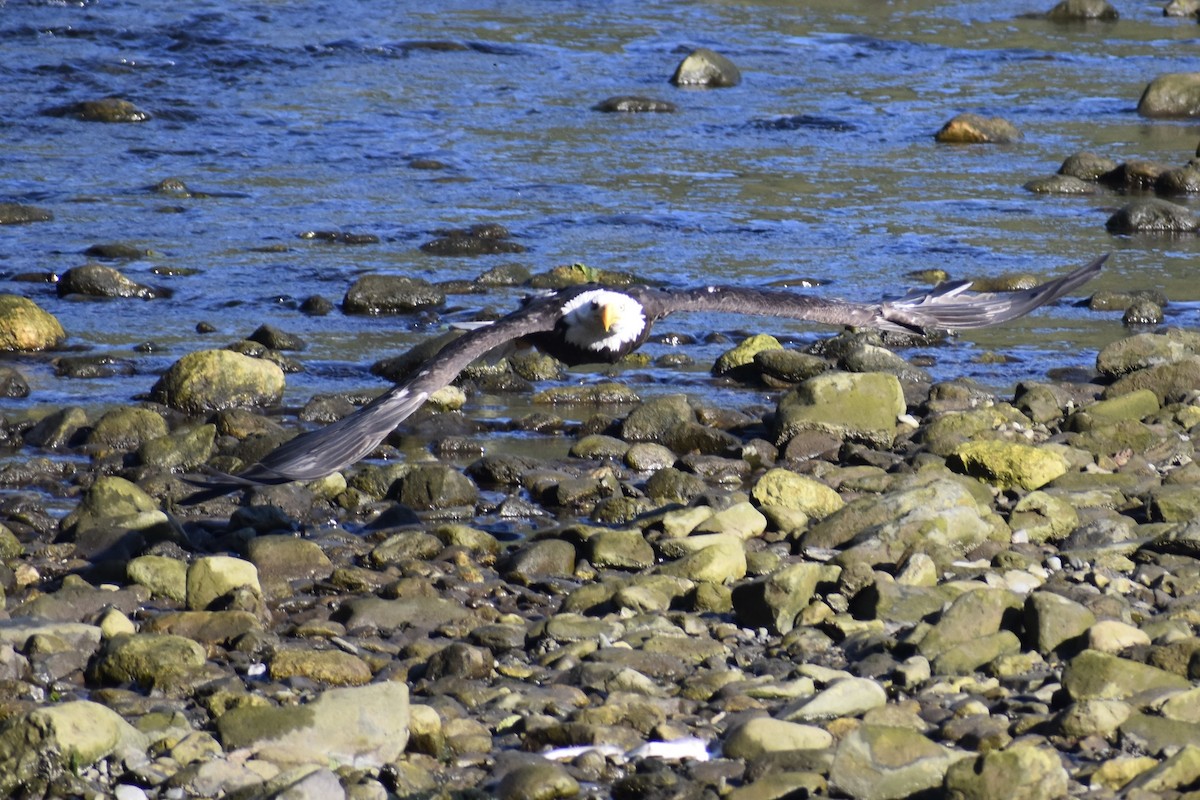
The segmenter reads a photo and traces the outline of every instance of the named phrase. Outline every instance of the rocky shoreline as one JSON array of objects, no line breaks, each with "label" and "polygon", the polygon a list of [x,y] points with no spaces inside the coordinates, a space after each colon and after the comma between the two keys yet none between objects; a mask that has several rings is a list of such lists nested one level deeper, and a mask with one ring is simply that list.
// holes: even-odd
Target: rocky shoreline
[{"label": "rocky shoreline", "polygon": [[[756,336],[719,360],[717,372],[783,389],[775,408],[725,409],[682,394],[642,399],[621,381],[543,391],[544,410],[518,423],[532,435],[568,437],[565,459],[488,452],[455,387],[409,426],[434,446],[416,457],[385,445],[378,459],[313,484],[264,488],[188,509],[175,503],[192,490],[179,474],[206,465],[235,470],[293,433],[252,408],[277,401],[283,368],[240,353],[207,357],[226,378],[245,360],[266,377],[263,396],[231,395],[229,386],[164,375],[153,400],[91,417],[75,407],[4,425],[4,440],[26,457],[0,469],[6,489],[0,533],[0,793],[10,796],[312,798],[496,796],[509,800],[583,796],[766,799],[824,793],[871,800],[919,795],[969,798],[1091,796],[1173,796],[1200,782],[1200,644],[1194,620],[1200,582],[1193,431],[1200,422],[1200,334],[1174,329],[1130,336],[1102,350],[1089,382],[1029,381],[1004,398],[965,381],[938,383],[870,337],[844,334],[805,354]],[[511,385],[555,371],[536,358],[507,373],[488,366],[468,374],[466,387]],[[361,397],[310,403],[303,420],[335,419]],[[554,414],[561,403],[595,411],[574,427]],[[47,507],[47,496],[72,509],[61,519]]]}]

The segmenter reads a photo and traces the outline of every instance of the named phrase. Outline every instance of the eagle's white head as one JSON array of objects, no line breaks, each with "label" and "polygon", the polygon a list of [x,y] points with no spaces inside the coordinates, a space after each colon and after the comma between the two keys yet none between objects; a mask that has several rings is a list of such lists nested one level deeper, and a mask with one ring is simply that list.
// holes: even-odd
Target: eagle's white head
[{"label": "eagle's white head", "polygon": [[596,289],[579,294],[563,306],[562,311],[566,341],[584,350],[600,353],[604,351],[617,352],[627,349],[640,338],[646,324],[645,314],[641,305],[631,297],[619,292],[603,289]]}]

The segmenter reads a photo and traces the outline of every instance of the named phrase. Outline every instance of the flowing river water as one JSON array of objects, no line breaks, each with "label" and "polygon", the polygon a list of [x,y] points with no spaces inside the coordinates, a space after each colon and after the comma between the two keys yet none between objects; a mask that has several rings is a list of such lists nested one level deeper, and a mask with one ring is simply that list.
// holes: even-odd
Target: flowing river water
[{"label": "flowing river water", "polygon": [[[1196,151],[1198,127],[1186,121],[1146,121],[1134,111],[1141,90],[1157,74],[1193,69],[1199,26],[1146,4],[1118,3],[1119,22],[1063,25],[1024,16],[1051,3],[891,2],[610,2],[462,0],[438,3],[282,2],[104,0],[78,3],[0,0],[0,199],[51,210],[53,221],[0,228],[1,290],[30,296],[62,321],[73,350],[110,354],[133,366],[132,374],[93,379],[57,378],[47,356],[15,359],[34,390],[28,399],[3,401],[5,414],[43,405],[126,403],[150,389],[160,372],[188,351],[228,344],[267,322],[305,338],[304,371],[288,376],[287,404],[300,405],[315,393],[384,386],[366,371],[375,359],[398,353],[444,327],[440,315],[311,317],[297,308],[304,298],[319,294],[337,303],[355,278],[369,271],[468,281],[488,269],[514,261],[535,272],[575,261],[680,285],[714,281],[750,285],[812,279],[822,294],[868,301],[917,286],[910,272],[936,266],[962,279],[1025,271],[1048,278],[1106,251],[1115,254],[1092,289],[1161,288],[1171,300],[1168,323],[1189,326],[1195,318],[1197,238],[1109,235],[1104,220],[1126,200],[1119,195],[1043,196],[1021,188],[1079,150],[1183,165]],[[937,380],[968,376],[1000,389],[1059,367],[1091,368],[1098,348],[1125,334],[1119,315],[1061,304],[1018,322],[924,350]],[[828,332],[797,322],[696,316],[669,319],[659,330],[694,336],[692,370],[640,367],[636,379],[653,388],[711,393],[736,405],[764,401],[765,391],[712,386],[706,367],[733,339],[767,331],[801,344]],[[151,251],[143,258],[113,263],[132,279],[171,290],[169,299],[105,301],[58,297],[53,283],[34,280],[86,263],[85,248],[116,242]],[[504,224],[527,252],[464,258],[431,256],[418,248],[439,229],[485,222]],[[951,146],[934,143],[937,128],[961,111],[1003,116],[1024,132],[1018,144]],[[703,45],[737,63],[744,79],[733,89],[683,89],[667,82],[683,55]],[[100,124],[44,113],[72,102],[121,96],[152,115],[142,123]],[[607,96],[633,94],[670,101],[676,113],[607,115],[592,108]],[[450,296],[445,316],[513,308],[522,290]],[[309,230],[375,234],[376,244],[350,245],[299,238]],[[149,190],[172,177],[204,196],[175,199]],[[652,357],[671,352],[668,344],[650,344]]]}]

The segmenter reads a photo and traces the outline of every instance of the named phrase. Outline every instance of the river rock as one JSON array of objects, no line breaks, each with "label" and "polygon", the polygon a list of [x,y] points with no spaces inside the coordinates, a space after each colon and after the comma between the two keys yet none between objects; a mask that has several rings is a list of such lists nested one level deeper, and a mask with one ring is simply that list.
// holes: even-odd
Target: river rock
[{"label": "river rock", "polygon": [[1172,117],[1192,117],[1200,115],[1200,71],[1187,73],[1170,73],[1157,76],[1146,87],[1137,105],[1138,113],[1143,116],[1155,118]]},{"label": "river rock", "polygon": [[935,624],[920,641],[918,648],[920,654],[932,661],[955,647],[999,632],[1006,615],[1017,617],[1022,604],[1021,599],[1014,593],[1006,590],[980,587],[963,593],[949,605]]},{"label": "river rock", "polygon": [[453,467],[439,464],[422,464],[409,469],[392,484],[388,491],[388,498],[417,510],[440,509],[474,505],[479,495],[478,489],[470,479]]},{"label": "river rock", "polygon": [[779,713],[779,717],[788,721],[807,721],[858,716],[887,703],[887,693],[878,682],[865,678],[847,677],[836,680],[814,695],[785,706]]},{"label": "river rock", "polygon": [[649,568],[655,564],[654,550],[639,530],[601,530],[589,536],[587,540],[589,560],[593,565],[599,568],[630,569],[635,570]]},{"label": "river rock", "polygon": [[670,80],[674,85],[683,86],[731,87],[741,83],[741,71],[727,58],[707,48],[697,48],[681,61]]},{"label": "river rock", "polygon": [[163,436],[142,442],[137,451],[137,456],[140,464],[168,471],[187,471],[194,470],[205,464],[215,451],[216,427],[211,424],[183,426]]},{"label": "river rock", "polygon": [[1119,165],[1116,161],[1110,158],[1089,152],[1080,152],[1067,157],[1058,170],[1059,174],[1076,178],[1088,182],[1096,182],[1103,176],[1116,170]]},{"label": "river rock", "polygon": [[1088,181],[1069,175],[1057,174],[1045,177],[1033,179],[1022,185],[1024,189],[1031,192],[1043,194],[1074,195],[1086,195],[1095,193],[1100,190],[1095,182]]},{"label": "river rock", "polygon": [[825,730],[816,726],[784,721],[768,717],[755,717],[735,727],[727,734],[722,747],[724,757],[751,760],[767,753],[795,750],[821,750],[833,745],[833,737]]},{"label": "river rock", "polygon": [[1027,638],[1037,651],[1046,655],[1063,647],[1081,649],[1086,640],[1087,633],[1096,622],[1096,615],[1083,605],[1068,598],[1050,591],[1035,591],[1030,594],[1025,603],[1024,620]]},{"label": "river rock", "polygon": [[285,385],[284,371],[272,362],[246,356],[226,350],[204,350],[189,353],[174,363],[152,388],[151,393],[157,400],[177,410],[190,414],[198,414],[241,406],[247,407],[272,405],[279,402]]},{"label": "river rock", "polygon": [[681,423],[695,422],[695,413],[685,395],[665,395],[642,402],[629,413],[621,423],[621,438],[629,442],[655,442],[661,444],[671,430]]},{"label": "river rock", "polygon": [[333,564],[319,545],[312,541],[286,535],[266,535],[253,538],[246,545],[245,556],[256,568],[259,581],[268,596],[285,596],[289,593],[284,588],[294,581],[318,580],[327,578],[333,573]]},{"label": "river rock", "polygon": [[184,561],[166,556],[152,555],[142,555],[129,561],[126,568],[127,577],[131,582],[147,587],[155,596],[164,597],[180,603],[186,602],[187,576],[188,565]]},{"label": "river rock", "polygon": [[758,353],[773,350],[781,350],[782,346],[776,338],[767,334],[756,334],[745,339],[733,348],[721,354],[715,362],[712,368],[712,374],[716,376],[729,375],[733,377],[747,377],[745,368],[752,365]]},{"label": "river rock", "polygon": [[66,338],[66,334],[58,320],[29,299],[15,295],[0,294],[0,350],[37,351],[55,347]]},{"label": "river rock", "polygon": [[342,305],[344,312],[350,314],[388,314],[409,313],[420,309],[442,305],[445,301],[444,291],[422,279],[405,276],[369,274],[359,277],[343,297]]},{"label": "river rock", "polygon": [[59,449],[69,446],[76,435],[88,422],[86,412],[81,407],[69,406],[50,413],[22,434],[22,439],[30,446],[48,449]]},{"label": "river rock", "polygon": [[1105,346],[1097,354],[1096,367],[1101,374],[1111,377],[1116,377],[1148,367],[1177,362],[1196,354],[1200,348],[1200,334],[1170,327],[1164,334],[1142,333],[1120,339]]},{"label": "river rock", "polygon": [[60,297],[76,294],[98,297],[152,299],[163,296],[161,292],[153,287],[140,284],[130,279],[114,268],[99,264],[87,264],[66,270],[55,287]]},{"label": "river rock", "polygon": [[903,390],[896,376],[883,373],[851,373],[837,372],[819,375],[807,380],[779,400],[774,426],[776,443],[781,446],[803,431],[819,431],[883,447],[890,447],[896,435],[898,416],[907,410]]},{"label": "river rock", "polygon": [[1007,120],[999,117],[988,118],[972,113],[964,113],[956,116],[947,122],[943,126],[935,135],[935,140],[944,143],[994,143],[1005,144],[1019,141],[1023,138],[1021,132]]},{"label": "river rock", "polygon": [[155,633],[128,634],[108,639],[95,660],[92,670],[95,679],[102,683],[120,684],[130,682],[146,688],[156,688],[169,691],[187,686],[206,661],[206,650],[193,640],[178,635]]},{"label": "river rock", "polygon": [[49,221],[53,219],[53,215],[50,211],[33,206],[8,202],[0,202],[0,225],[11,224],[26,224],[36,222]]},{"label": "river rock", "polygon": [[607,98],[594,105],[593,110],[610,113],[616,112],[627,113],[670,113],[676,111],[676,106],[668,101],[641,96],[629,95],[620,95]]},{"label": "river rock", "polygon": [[581,788],[579,783],[564,766],[547,760],[540,760],[534,763],[523,764],[507,772],[496,787],[496,797],[500,800],[555,800],[574,797],[580,794]]},{"label": "river rock", "polygon": [[1068,796],[1068,775],[1057,752],[1051,747],[1034,743],[1017,742],[1003,750],[994,751],[958,761],[947,770],[944,785],[947,795],[964,800],[1007,800],[1014,797],[1023,800],[1051,800]]},{"label": "river rock", "polygon": [[744,578],[747,572],[746,550],[738,537],[726,534],[706,534],[659,542],[659,550],[665,558],[675,560],[664,563],[658,569],[660,574],[694,581],[721,584],[734,582]]},{"label": "river rock", "polygon": [[159,509],[157,502],[138,486],[122,478],[114,476],[102,476],[88,489],[79,505],[61,521],[61,529],[66,533],[77,535],[96,527],[120,524],[142,528],[150,527],[166,522],[166,518]]},{"label": "river rock", "polygon": [[576,552],[575,547],[568,542],[558,539],[545,539],[532,542],[516,550],[504,560],[503,569],[507,579],[527,584],[554,577],[567,577],[573,574],[575,568]]},{"label": "river rock", "polygon": [[269,673],[272,680],[283,681],[299,676],[320,683],[336,686],[355,686],[370,683],[372,676],[371,669],[362,659],[355,655],[338,650],[320,650],[304,648],[287,648],[274,651],[270,659]]},{"label": "river rock", "polygon": [[800,614],[811,602],[819,580],[836,580],[836,570],[817,563],[799,563],[786,566],[758,579],[736,585],[733,589],[732,598],[735,612],[741,624],[753,628],[763,627],[779,634],[785,634],[793,629]]},{"label": "river rock", "polygon": [[168,431],[167,423],[161,415],[147,408],[127,406],[119,406],[104,413],[93,425],[87,439],[88,445],[117,450],[132,450],[144,442],[167,435]]},{"label": "river rock", "polygon": [[818,480],[781,468],[773,468],[764,473],[755,484],[750,496],[759,506],[781,508],[799,511],[814,519],[822,519],[846,505],[839,494]]},{"label": "river rock", "polygon": [[44,112],[48,116],[68,117],[87,122],[116,123],[135,123],[147,121],[151,118],[149,114],[138,107],[130,101],[115,97],[108,97],[103,99],[81,101],[50,109]]},{"label": "river rock", "polygon": [[1158,668],[1113,655],[1090,650],[1086,650],[1071,659],[1066,668],[1062,682],[1064,688],[1075,701],[1091,699],[1125,699],[1135,697],[1140,694],[1191,688],[1190,683],[1186,678]]},{"label": "river rock", "polygon": [[941,786],[948,767],[961,756],[910,728],[865,724],[851,731],[838,745],[830,774],[830,782],[844,793],[858,800],[894,800],[927,793]]},{"label": "river rock", "polygon": [[0,794],[15,796],[21,787],[83,769],[110,755],[136,762],[144,757],[150,743],[148,737],[133,727],[114,711],[98,703],[82,700],[74,700],[51,705],[7,718],[0,728]]},{"label": "river rock", "polygon": [[29,396],[30,388],[25,378],[17,369],[6,366],[0,366],[0,397],[13,398],[24,398]]},{"label": "river rock", "polygon": [[1037,544],[1065,539],[1079,524],[1079,515],[1077,510],[1067,499],[1040,491],[1032,491],[1021,498],[1013,508],[1008,521],[1015,537],[1022,536],[1027,541]]},{"label": "river rock", "polygon": [[1086,20],[1116,21],[1119,15],[1116,9],[1106,0],[1062,0],[1046,13],[1048,19],[1058,22],[1068,22]]},{"label": "river rock", "polygon": [[308,704],[285,706],[241,706],[230,709],[216,719],[217,731],[225,749],[245,748],[277,763],[327,763],[359,769],[377,769],[400,758],[408,739],[408,689],[403,682],[381,682],[360,687],[329,689]]},{"label": "river rock", "polygon": [[958,446],[946,462],[953,469],[989,482],[1004,490],[1018,486],[1028,490],[1037,489],[1067,472],[1069,466],[1066,458],[1056,451],[1031,445],[993,440],[971,441]]},{"label": "river rock", "polygon": [[190,564],[187,573],[187,604],[190,609],[201,610],[207,609],[217,600],[242,587],[247,587],[261,595],[261,588],[258,578],[257,568],[251,562],[228,556],[205,556],[197,559]]},{"label": "river rock", "polygon": [[1107,231],[1116,234],[1151,233],[1195,233],[1200,226],[1200,219],[1188,209],[1169,201],[1156,198],[1142,198],[1133,200],[1122,207],[1110,217],[1106,223]]},{"label": "river rock", "polygon": [[1200,386],[1200,356],[1188,356],[1175,362],[1143,368],[1123,376],[1104,389],[1103,396],[1106,400],[1128,393],[1143,390],[1150,390],[1162,404],[1185,402],[1196,386]]}]

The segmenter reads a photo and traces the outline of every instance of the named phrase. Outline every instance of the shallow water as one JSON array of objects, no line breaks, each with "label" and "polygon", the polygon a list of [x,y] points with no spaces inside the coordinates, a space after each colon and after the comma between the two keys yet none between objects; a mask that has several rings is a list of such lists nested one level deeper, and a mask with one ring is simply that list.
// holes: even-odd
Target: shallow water
[{"label": "shallow water", "polygon": [[[117,354],[136,363],[136,376],[98,380],[57,379],[45,358],[17,358],[35,394],[2,406],[123,403],[151,388],[158,373],[187,351],[227,344],[267,322],[306,338],[305,372],[288,376],[287,404],[301,404],[313,393],[382,385],[366,367],[439,329],[429,316],[307,318],[296,305],[312,293],[338,301],[357,275],[373,271],[467,280],[498,264],[517,260],[535,272],[574,261],[678,283],[727,282],[754,285],[802,276],[825,282],[817,292],[868,301],[909,288],[909,271],[938,266],[961,278],[1025,271],[1049,277],[1109,250],[1115,255],[1093,289],[1163,288],[1173,301],[1200,300],[1191,275],[1200,241],[1190,238],[1109,236],[1103,224],[1123,197],[1045,197],[1020,188],[1080,149],[1182,165],[1197,149],[1194,124],[1140,119],[1133,110],[1145,84],[1157,74],[1194,68],[1195,22],[1160,17],[1159,7],[1119,2],[1120,22],[1065,25],[1014,16],[1052,6],[937,2],[612,2],[459,2],[427,4],[342,2],[48,3],[0,1],[1,200],[34,204],[54,212],[53,222],[0,228],[2,290],[29,295],[64,322],[73,348]],[[1061,304],[1027,319],[928,350],[938,380],[966,374],[1000,389],[1058,366],[1091,367],[1098,347],[1125,334],[1118,317]],[[111,241],[149,248],[154,256],[114,265],[136,280],[174,290],[172,299],[99,302],[58,299],[51,284],[11,281],[27,273],[59,273],[85,262],[84,248]],[[529,251],[521,255],[445,259],[418,250],[436,228],[502,222]],[[1024,142],[1009,146],[942,146],[931,136],[948,118],[965,111],[1004,116],[1024,132]],[[666,81],[684,54],[698,45],[716,49],[742,68],[743,83],[727,90],[677,89]],[[154,116],[144,124],[104,125],[42,115],[47,108],[110,95],[123,96]],[[695,316],[667,320],[660,329],[694,335],[767,331],[805,340],[824,332],[799,323]],[[600,114],[590,106],[618,93],[648,95],[676,103],[675,114]],[[646,370],[651,385],[711,393],[703,371]],[[307,229],[375,233],[380,244],[351,246],[300,240]],[[511,308],[521,292],[451,296],[449,309]],[[182,200],[152,193],[148,187],[171,176],[210,196]],[[716,395],[740,406],[764,400],[762,391],[720,389]],[[687,350],[703,367],[726,346],[708,343]],[[1171,324],[1192,325],[1195,305],[1167,309]],[[975,362],[988,349],[1013,356],[1007,365]],[[417,158],[442,161],[444,170],[415,169]],[[219,332],[195,333],[202,321]]]}]

